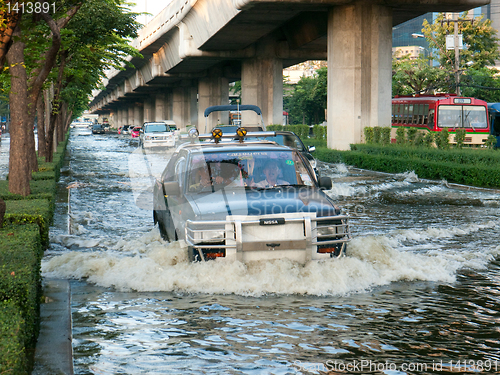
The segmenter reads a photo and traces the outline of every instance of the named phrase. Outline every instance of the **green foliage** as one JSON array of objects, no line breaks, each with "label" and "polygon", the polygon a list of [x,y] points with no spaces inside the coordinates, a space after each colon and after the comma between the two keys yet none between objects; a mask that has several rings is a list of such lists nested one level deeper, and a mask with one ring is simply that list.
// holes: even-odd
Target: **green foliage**
[{"label": "green foliage", "polygon": [[373,139],[374,143],[379,144],[381,140],[381,128],[379,126],[375,126],[374,128],[373,126]]},{"label": "green foliage", "polygon": [[[491,20],[483,19],[482,16],[475,18],[473,22],[467,22],[468,13],[465,12],[459,16],[458,32],[463,35],[463,42],[468,47],[460,51],[459,69],[465,72],[465,76],[461,81],[471,89],[466,91],[468,96],[483,98],[484,88],[476,87],[480,90],[475,90],[474,86],[480,86],[480,82],[490,84],[494,87],[498,87],[498,80],[493,76],[497,73],[493,69],[489,72],[483,68],[495,65],[495,61],[500,58],[497,41],[496,31],[491,25]],[[432,24],[425,20],[422,31],[429,43],[431,49],[438,52],[436,56],[442,72],[441,80],[436,83],[436,88],[443,92],[456,92],[454,72],[455,68],[455,55],[454,50],[446,50],[446,35],[454,35],[454,23],[446,21],[444,13],[439,13]]]},{"label": "green foliage", "polygon": [[413,144],[413,145],[417,147],[421,147],[424,146],[424,134],[421,132],[417,132],[417,133],[414,139]]},{"label": "green foliage", "polygon": [[396,131],[396,143],[399,144],[404,144],[406,141],[406,129],[403,127],[398,127]]},{"label": "green foliage", "polygon": [[451,182],[474,186],[500,188],[500,153],[493,150],[481,149],[455,149],[445,150],[433,148],[419,148],[406,145],[391,145],[387,146],[362,144],[351,145],[351,151],[341,151],[324,148],[316,148],[315,157],[323,161],[334,163],[341,162],[361,168],[392,173],[403,173],[409,171],[413,171],[421,178],[440,180],[444,179]]},{"label": "green foliage", "polygon": [[25,326],[25,322],[21,315],[20,309],[13,300],[0,301],[0,374],[28,374],[28,366],[27,359],[25,355],[23,336],[19,334]]},{"label": "green foliage", "polygon": [[411,59],[409,55],[408,55],[393,59],[392,64],[392,69],[393,73],[392,80],[392,90],[393,96],[400,95],[412,95],[416,93],[431,93],[436,86],[443,80],[445,73],[438,67],[431,66],[433,60],[421,56],[416,59]]},{"label": "green foliage", "polygon": [[26,347],[31,348],[35,346],[39,328],[39,307],[41,292],[41,276],[40,265],[42,254],[38,226],[29,224],[20,226],[7,226],[0,230],[0,301],[13,301],[20,310],[25,323],[19,334]]},{"label": "green foliage", "polygon": [[494,149],[497,143],[497,140],[495,136],[493,135],[489,135],[485,143],[486,147],[489,149]]},{"label": "green foliage", "polygon": [[327,127],[325,126],[319,125],[315,125],[314,124],[313,129],[314,138],[320,140],[326,139],[327,133]]},{"label": "green foliage", "polygon": [[305,146],[314,146],[317,148],[326,148],[327,146],[327,140],[325,139],[319,140],[315,138],[307,138],[302,140]]},{"label": "green foliage", "polygon": [[418,132],[418,129],[413,127],[411,127],[407,129],[407,143],[411,145],[415,144],[415,140]]},{"label": "green foliage", "polygon": [[280,124],[271,124],[266,127],[267,130],[272,131],[280,131],[284,129],[284,126]]},{"label": "green foliage", "polygon": [[464,71],[461,77],[461,92],[462,96],[466,96],[479,98],[488,102],[500,102],[500,80],[498,77],[498,70],[487,67],[480,67],[482,68],[475,69],[471,68]]},{"label": "green foliage", "polygon": [[24,224],[28,223],[35,224],[39,226],[42,245],[47,249],[49,245],[49,227],[52,222],[54,208],[51,200],[43,199],[27,199],[23,200],[6,200],[6,211],[4,219],[5,223],[20,224]]},{"label": "green foliage", "polygon": [[289,120],[290,124],[318,124],[324,121],[327,98],[327,67],[318,69],[313,77],[302,77],[297,84],[293,86],[290,96],[284,102],[284,107],[289,114]]},{"label": "green foliage", "polygon": [[288,125],[284,127],[284,130],[291,131],[293,132],[303,140],[307,138],[309,134],[309,126],[307,125]]},{"label": "green foliage", "polygon": [[[417,93],[456,92],[455,67],[455,57],[454,50],[446,50],[446,35],[453,35],[454,24],[445,19],[444,13],[440,13],[431,25],[427,20],[424,21],[422,31],[429,46],[429,57],[421,56],[416,59],[411,59],[409,55],[405,56],[395,56],[393,63],[392,91],[393,95],[411,95]],[[491,102],[500,102],[500,82],[497,69],[490,69],[500,57],[496,32],[491,25],[491,20],[483,19],[482,16],[475,18],[473,23],[466,21],[469,16],[466,12],[458,18],[462,21],[458,23],[459,33],[463,35],[463,42],[467,47],[460,51],[459,68],[461,72],[460,85],[463,96],[476,97]]]},{"label": "green foliage", "polygon": [[455,147],[458,148],[462,148],[465,140],[466,134],[466,130],[463,128],[457,128],[455,132],[455,143],[456,143]]},{"label": "green foliage", "polygon": [[438,149],[447,149],[450,147],[449,138],[449,132],[446,128],[441,131],[434,134],[434,140]]},{"label": "green foliage", "polygon": [[429,147],[433,146],[434,142],[434,138],[433,133],[429,132],[426,132],[425,137],[424,135],[423,142],[424,146]]},{"label": "green foliage", "polygon": [[365,142],[368,144],[390,144],[390,140],[391,128],[389,127],[382,127],[377,126],[373,127],[365,127],[364,132]]},{"label": "green foliage", "polygon": [[382,127],[381,130],[381,144],[387,145],[390,144],[391,127]]},{"label": "green foliage", "polygon": [[364,132],[365,142],[368,144],[373,144],[374,142],[374,129],[371,127],[366,127],[364,128]]},{"label": "green foliage", "polygon": [[0,197],[6,199],[6,212],[4,223],[4,227],[0,229],[0,374],[27,374],[31,355],[35,346],[39,331],[41,291],[41,260],[43,253],[49,242],[49,226],[52,220],[54,209],[53,203],[56,192],[56,185],[55,176],[59,174],[59,170],[64,161],[64,155],[67,142],[67,138],[57,146],[53,163],[39,163],[39,174],[52,173],[53,179],[47,180],[32,180],[30,183],[32,194],[27,197],[12,195],[8,190],[8,181],[0,181]]}]

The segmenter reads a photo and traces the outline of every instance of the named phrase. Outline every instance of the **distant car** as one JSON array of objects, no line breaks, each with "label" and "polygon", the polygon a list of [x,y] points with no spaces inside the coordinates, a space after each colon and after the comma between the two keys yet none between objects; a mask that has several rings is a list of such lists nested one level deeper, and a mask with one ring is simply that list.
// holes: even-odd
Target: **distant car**
[{"label": "distant car", "polygon": [[[317,181],[308,162],[297,150],[265,140],[234,139],[232,134],[228,142],[203,142],[185,143],[176,149],[160,178],[156,180],[153,191],[153,220],[157,223],[162,237],[169,240],[184,240],[188,246],[188,256],[193,261],[202,261],[214,259],[243,262],[286,258],[303,263],[310,261],[342,257],[351,238],[348,218],[322,189],[331,189],[333,183],[329,177],[322,177]],[[213,131],[216,140],[217,131]]]},{"label": "distant car", "polygon": [[140,134],[141,128],[140,126],[136,126],[135,128],[134,126],[130,132],[132,138],[139,138]]},{"label": "distant car", "polygon": [[105,130],[103,125],[101,124],[94,124],[92,127],[92,134],[105,134]]},{"label": "distant car", "polygon": [[176,137],[177,127],[174,121],[170,120],[164,120],[166,121],[145,122],[142,127],[142,131],[140,135],[140,142],[143,147],[174,147],[176,143]]},{"label": "distant car", "polygon": [[119,129],[118,134],[130,134],[130,131],[131,125],[125,125],[120,128],[122,129]]}]

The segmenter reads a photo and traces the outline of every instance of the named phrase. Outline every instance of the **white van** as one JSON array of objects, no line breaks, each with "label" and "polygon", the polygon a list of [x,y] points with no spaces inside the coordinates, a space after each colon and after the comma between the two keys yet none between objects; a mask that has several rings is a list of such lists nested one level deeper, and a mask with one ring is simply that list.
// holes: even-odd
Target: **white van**
[{"label": "white van", "polygon": [[175,122],[171,120],[163,120],[165,121],[146,122],[143,124],[140,135],[140,142],[143,147],[153,147],[157,146],[164,147],[174,147],[176,142],[176,138],[177,128]]}]

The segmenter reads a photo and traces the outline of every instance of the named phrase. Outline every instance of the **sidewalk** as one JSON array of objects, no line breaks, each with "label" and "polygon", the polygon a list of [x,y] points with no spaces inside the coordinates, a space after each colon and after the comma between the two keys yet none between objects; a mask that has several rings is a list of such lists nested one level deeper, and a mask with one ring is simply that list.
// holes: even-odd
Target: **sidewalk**
[{"label": "sidewalk", "polygon": [[72,327],[71,312],[71,296],[70,285],[67,280],[53,279],[44,279],[42,287],[44,296],[46,302],[41,304],[41,310],[40,315],[41,319],[40,332],[35,352],[35,361],[32,375],[73,375]]}]

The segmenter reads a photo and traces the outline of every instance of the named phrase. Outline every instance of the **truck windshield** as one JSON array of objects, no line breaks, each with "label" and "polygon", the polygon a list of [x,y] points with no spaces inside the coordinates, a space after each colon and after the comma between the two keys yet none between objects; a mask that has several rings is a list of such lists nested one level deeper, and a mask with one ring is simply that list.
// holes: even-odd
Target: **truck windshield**
[{"label": "truck windshield", "polygon": [[159,124],[149,124],[145,125],[145,131],[146,133],[155,132],[168,132],[170,131],[167,125],[165,124],[161,124],[161,123]]},{"label": "truck windshield", "polygon": [[194,155],[191,159],[188,181],[189,192],[194,192],[206,190],[211,190],[214,186],[260,188],[273,188],[279,186],[314,186],[314,180],[310,172],[303,162],[296,150],[247,150],[243,151],[208,153],[201,153]]}]

